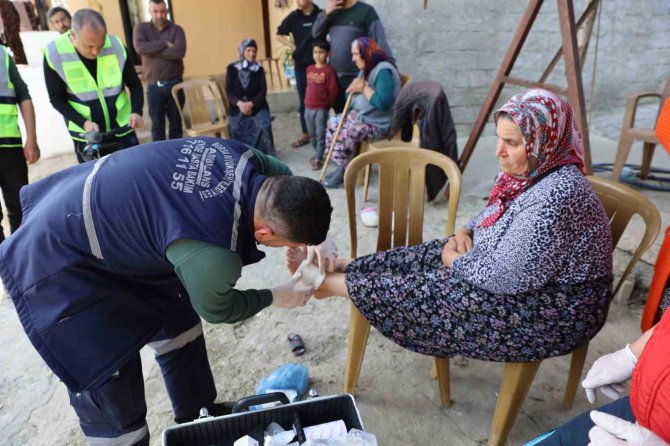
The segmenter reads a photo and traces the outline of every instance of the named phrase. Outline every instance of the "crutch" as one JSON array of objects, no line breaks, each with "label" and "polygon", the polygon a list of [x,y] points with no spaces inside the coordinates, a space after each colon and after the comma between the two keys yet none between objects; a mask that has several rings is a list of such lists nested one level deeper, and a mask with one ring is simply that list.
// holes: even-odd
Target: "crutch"
[{"label": "crutch", "polygon": [[350,93],[347,98],[337,127],[332,140],[327,154],[325,160],[319,180],[321,182],[324,178],[327,170],[328,164],[332,154],[333,149],[339,135],[344,122],[354,93]]}]

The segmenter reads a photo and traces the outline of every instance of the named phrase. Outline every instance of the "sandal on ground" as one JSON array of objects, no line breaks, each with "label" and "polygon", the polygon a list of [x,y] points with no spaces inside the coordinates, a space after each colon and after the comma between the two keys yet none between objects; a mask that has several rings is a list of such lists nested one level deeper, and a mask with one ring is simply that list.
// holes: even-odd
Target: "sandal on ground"
[{"label": "sandal on ground", "polygon": [[300,138],[291,143],[291,147],[293,148],[297,148],[301,147],[310,143],[310,141],[311,140],[307,139]]},{"label": "sandal on ground", "polygon": [[311,166],[312,170],[319,170],[322,168],[323,164],[323,162],[319,159],[315,157],[313,157],[310,161]]},{"label": "sandal on ground", "polygon": [[305,347],[301,337],[297,334],[289,334],[286,339],[289,341],[292,351],[295,356],[302,356],[305,352]]},{"label": "sandal on ground", "polygon": [[379,222],[379,218],[378,213],[376,208],[371,207],[361,209],[360,214],[361,219],[364,226],[369,227],[377,227]]}]

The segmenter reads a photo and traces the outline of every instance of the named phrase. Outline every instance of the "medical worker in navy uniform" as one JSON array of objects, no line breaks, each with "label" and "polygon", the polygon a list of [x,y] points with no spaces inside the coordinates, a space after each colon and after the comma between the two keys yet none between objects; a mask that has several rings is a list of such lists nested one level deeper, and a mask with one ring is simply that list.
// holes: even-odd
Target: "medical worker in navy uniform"
[{"label": "medical worker in navy uniform", "polygon": [[257,243],[272,247],[314,245],[323,259],[336,255],[325,241],[330,223],[332,209],[328,195],[318,181],[293,175],[283,163],[235,141],[204,137],[152,143],[127,149],[91,162],[60,171],[20,190],[24,217],[22,226],[0,246],[0,276],[14,303],[21,322],[34,347],[54,373],[64,382],[89,445],[149,445],[149,432],[145,421],[146,407],[139,351],[145,344],[155,350],[178,423],[194,420],[203,406],[218,415],[220,406],[215,403],[216,391],[207,356],[200,317],[212,323],[234,323],[248,318],[270,305],[287,308],[303,305],[314,291],[295,278],[266,290],[234,290],[243,266],[261,261],[265,254],[257,249]]}]

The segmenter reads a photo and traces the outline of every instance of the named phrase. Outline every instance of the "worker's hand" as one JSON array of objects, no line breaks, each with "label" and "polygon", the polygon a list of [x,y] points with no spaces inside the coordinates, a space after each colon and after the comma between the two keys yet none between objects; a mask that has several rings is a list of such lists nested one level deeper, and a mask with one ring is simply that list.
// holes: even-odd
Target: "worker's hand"
[{"label": "worker's hand", "polygon": [[651,431],[635,423],[632,423],[612,415],[597,411],[590,411],[590,417],[595,425],[589,432],[590,446],[669,446],[666,442]]},{"label": "worker's hand", "polygon": [[454,235],[453,239],[455,243],[456,247],[456,251],[461,254],[464,254],[472,249],[473,245],[472,234],[472,230],[465,228],[463,228]]},{"label": "worker's hand", "polygon": [[365,87],[366,83],[364,79],[360,78],[355,78],[346,90],[347,93],[362,93]]},{"label": "worker's hand", "polygon": [[308,246],[307,251],[307,260],[311,262],[315,261],[319,267],[320,273],[323,274],[334,271],[338,254],[337,247],[332,239],[328,235],[326,240],[317,246]]},{"label": "worker's hand", "polygon": [[314,286],[307,286],[300,282],[302,276],[302,272],[297,272],[289,281],[279,284],[271,289],[273,299],[271,304],[277,307],[290,309],[299,306],[304,306],[313,294],[314,290]]},{"label": "worker's hand", "polygon": [[622,349],[605,355],[596,360],[588,372],[586,377],[582,382],[582,387],[584,387],[589,402],[593,404],[596,400],[596,390],[600,389],[602,393],[613,399],[618,399],[625,388],[623,383],[629,379],[632,375],[637,359],[634,353],[630,350],[629,345]]},{"label": "worker's hand", "polygon": [[84,122],[84,127],[83,127],[86,132],[95,131],[99,131],[99,127],[97,123],[88,120]]},{"label": "worker's hand", "polygon": [[329,15],[336,10],[344,8],[343,7],[344,0],[328,0],[328,2],[325,9],[325,15]]},{"label": "worker's hand", "polygon": [[23,150],[24,156],[28,164],[33,164],[39,160],[40,156],[40,150],[36,140],[27,140]]},{"label": "worker's hand", "polygon": [[172,42],[171,41],[167,41],[167,47],[170,48],[174,48],[175,46],[176,45]]},{"label": "worker's hand", "polygon": [[143,127],[144,123],[143,124],[143,119],[141,115],[136,113],[131,113],[130,117],[129,118],[129,125],[131,129],[139,129]]}]

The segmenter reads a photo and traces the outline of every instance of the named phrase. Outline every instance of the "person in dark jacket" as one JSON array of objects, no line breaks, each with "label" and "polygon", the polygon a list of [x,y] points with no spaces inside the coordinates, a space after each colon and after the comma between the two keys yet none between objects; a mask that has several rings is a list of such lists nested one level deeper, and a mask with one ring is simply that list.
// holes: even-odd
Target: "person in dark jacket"
[{"label": "person in dark jacket", "polygon": [[226,84],[226,93],[230,106],[230,126],[232,138],[258,149],[269,155],[276,155],[273,137],[269,106],[266,98],[267,88],[264,70],[256,60],[257,50],[257,45],[254,39],[246,39],[241,42],[238,51],[238,60],[227,67]]},{"label": "person in dark jacket", "polygon": [[131,148],[56,173],[20,190],[25,219],[17,231],[0,245],[0,276],[11,297],[27,336],[48,366],[67,387],[71,401],[89,445],[149,445],[140,350],[146,345],[155,351],[178,424],[196,419],[203,406],[214,415],[224,414],[227,407],[215,404],[216,390],[206,351],[201,317],[212,324],[241,322],[271,305],[285,309],[304,305],[314,291],[297,276],[266,289],[235,290],[243,266],[259,262],[265,256],[256,243],[270,247],[318,245],[326,240],[332,209],[326,190],[315,180],[292,176],[287,166],[255,149],[232,140],[204,137],[157,142]]}]

